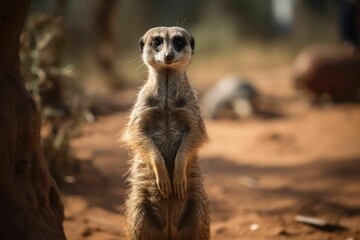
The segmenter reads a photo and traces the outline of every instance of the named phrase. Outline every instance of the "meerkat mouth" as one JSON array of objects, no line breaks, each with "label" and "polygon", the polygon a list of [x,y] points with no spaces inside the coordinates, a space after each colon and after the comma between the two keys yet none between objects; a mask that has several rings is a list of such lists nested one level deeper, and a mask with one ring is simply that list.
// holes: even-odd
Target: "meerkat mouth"
[{"label": "meerkat mouth", "polygon": [[165,61],[163,62],[167,65],[170,65],[175,63],[179,61],[178,58],[177,60]]}]

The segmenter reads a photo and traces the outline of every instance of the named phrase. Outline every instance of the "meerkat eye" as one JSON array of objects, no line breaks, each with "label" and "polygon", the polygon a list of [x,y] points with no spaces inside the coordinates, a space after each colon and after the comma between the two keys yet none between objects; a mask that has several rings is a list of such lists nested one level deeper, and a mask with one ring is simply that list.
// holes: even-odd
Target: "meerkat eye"
[{"label": "meerkat eye", "polygon": [[173,44],[175,48],[178,52],[182,50],[185,47],[186,43],[184,38],[180,36],[175,36],[173,40]]},{"label": "meerkat eye", "polygon": [[160,37],[155,37],[152,42],[152,46],[155,48],[159,48],[162,44],[163,43],[163,39]]}]

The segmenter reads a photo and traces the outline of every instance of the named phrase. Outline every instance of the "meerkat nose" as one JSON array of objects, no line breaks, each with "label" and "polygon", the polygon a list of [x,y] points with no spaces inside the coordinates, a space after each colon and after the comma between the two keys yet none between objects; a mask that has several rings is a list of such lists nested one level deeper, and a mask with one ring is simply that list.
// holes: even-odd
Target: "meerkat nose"
[{"label": "meerkat nose", "polygon": [[165,61],[170,61],[174,60],[174,54],[171,50],[170,52],[165,53],[164,57]]}]

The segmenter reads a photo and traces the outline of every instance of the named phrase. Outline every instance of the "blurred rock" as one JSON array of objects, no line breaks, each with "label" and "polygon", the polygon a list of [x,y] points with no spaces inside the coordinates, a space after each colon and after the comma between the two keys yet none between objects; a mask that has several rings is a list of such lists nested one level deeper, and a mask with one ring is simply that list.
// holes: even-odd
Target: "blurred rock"
[{"label": "blurred rock", "polygon": [[347,230],[347,228],[338,224],[335,224],[329,223],[326,221],[322,219],[309,216],[307,216],[299,215],[295,217],[295,221],[314,227],[323,231],[333,232],[338,231],[343,231]]},{"label": "blurred rock", "polygon": [[318,218],[307,216],[306,216],[299,215],[295,217],[295,219],[298,223],[299,222],[311,225],[318,226],[325,226],[327,224],[326,221],[323,220]]},{"label": "blurred rock", "polygon": [[202,111],[205,117],[210,119],[227,118],[245,118],[253,115],[256,109],[256,104],[257,92],[254,86],[245,79],[241,77],[233,75],[229,75],[222,78],[212,87],[206,92],[202,100]]},{"label": "blurred rock", "polygon": [[327,47],[316,47],[303,50],[296,59],[294,64],[293,75],[295,87],[306,91],[312,94],[315,101],[321,100],[323,96],[328,95],[333,102],[354,101],[359,101],[360,79],[360,53],[349,53],[343,50]]}]

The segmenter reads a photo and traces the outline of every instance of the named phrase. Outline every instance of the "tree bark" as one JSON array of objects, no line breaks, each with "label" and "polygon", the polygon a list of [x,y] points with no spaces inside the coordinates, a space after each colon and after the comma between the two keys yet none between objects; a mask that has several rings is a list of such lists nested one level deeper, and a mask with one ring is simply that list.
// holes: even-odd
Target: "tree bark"
[{"label": "tree bark", "polygon": [[50,175],[47,164],[43,156],[40,140],[40,117],[34,101],[25,89],[19,70],[19,36],[25,20],[30,0],[0,0],[0,7],[0,194],[0,239],[38,240],[43,239],[65,239],[62,226],[63,216],[63,208],[57,187]]},{"label": "tree bark", "polygon": [[95,31],[97,38],[97,55],[98,61],[100,65],[104,70],[109,71],[113,71],[115,59],[115,42],[116,36],[114,23],[114,19],[116,15],[116,0],[107,0],[105,1],[101,0],[96,2],[95,23]]}]

